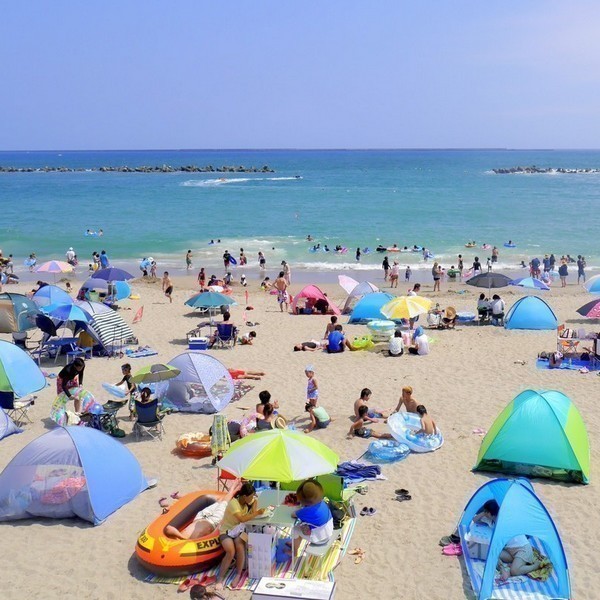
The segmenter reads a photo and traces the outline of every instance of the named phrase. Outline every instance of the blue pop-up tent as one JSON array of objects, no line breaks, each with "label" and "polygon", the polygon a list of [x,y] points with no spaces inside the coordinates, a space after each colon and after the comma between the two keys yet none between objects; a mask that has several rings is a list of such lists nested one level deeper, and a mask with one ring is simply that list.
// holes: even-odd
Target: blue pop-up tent
[{"label": "blue pop-up tent", "polygon": [[[565,552],[557,529],[545,506],[535,493],[530,482],[525,479],[508,480],[503,478],[490,481],[481,486],[469,501],[461,517],[458,528],[464,557],[473,589],[478,600],[485,600],[498,597],[495,589],[496,568],[500,554],[508,542],[517,535],[526,535],[532,545],[549,558],[553,565],[553,574],[547,581],[543,582],[520,577],[515,582],[510,578],[499,589],[507,593],[514,592],[514,597],[536,597],[559,599],[571,599],[570,582]],[[495,500],[500,508],[489,541],[487,557],[484,562],[483,574],[478,566],[482,561],[472,558],[467,539],[474,517],[488,500]]]},{"label": "blue pop-up tent", "polygon": [[149,486],[136,457],[121,443],[96,429],[86,427],[72,426],[53,429],[32,441],[17,454],[0,474],[0,521],[5,521],[39,517],[56,518],[78,517],[97,525],[119,508],[132,500]]},{"label": "blue pop-up tent", "polygon": [[525,296],[514,303],[508,312],[505,318],[505,329],[512,329],[537,330],[549,330],[556,329],[558,325],[558,321],[556,316],[551,308],[544,300],[537,296]]},{"label": "blue pop-up tent", "polygon": [[22,430],[17,427],[13,421],[5,411],[0,407],[0,440],[13,434],[22,432]]},{"label": "blue pop-up tent", "polygon": [[382,307],[395,297],[390,294],[382,292],[375,292],[366,295],[357,303],[352,311],[348,322],[351,324],[366,323],[372,320],[385,319],[381,312],[381,307]]}]

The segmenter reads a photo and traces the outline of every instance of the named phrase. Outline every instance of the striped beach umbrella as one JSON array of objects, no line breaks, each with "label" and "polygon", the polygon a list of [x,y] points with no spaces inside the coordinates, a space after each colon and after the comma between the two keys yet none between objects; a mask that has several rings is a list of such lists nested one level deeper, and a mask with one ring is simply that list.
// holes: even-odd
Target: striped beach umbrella
[{"label": "striped beach umbrella", "polygon": [[286,429],[275,429],[252,434],[233,443],[219,464],[219,468],[239,477],[251,480],[264,480],[280,482],[289,482],[332,473],[336,470],[340,457],[324,444],[312,437],[299,432]]},{"label": "striped beach umbrella", "polygon": [[52,260],[44,263],[37,268],[35,272],[42,273],[46,273],[57,274],[71,272],[73,271],[73,266],[63,261],[56,261]]}]

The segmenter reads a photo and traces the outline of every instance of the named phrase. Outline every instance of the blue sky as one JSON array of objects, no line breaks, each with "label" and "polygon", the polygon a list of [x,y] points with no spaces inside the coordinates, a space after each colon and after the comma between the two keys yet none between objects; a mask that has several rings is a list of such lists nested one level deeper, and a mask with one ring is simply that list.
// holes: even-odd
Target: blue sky
[{"label": "blue sky", "polygon": [[45,149],[222,148],[406,148],[444,147],[598,148],[600,128],[600,2],[441,0],[360,2],[352,0],[255,1],[199,0],[94,2],[42,1],[4,3],[0,20],[0,150]]}]

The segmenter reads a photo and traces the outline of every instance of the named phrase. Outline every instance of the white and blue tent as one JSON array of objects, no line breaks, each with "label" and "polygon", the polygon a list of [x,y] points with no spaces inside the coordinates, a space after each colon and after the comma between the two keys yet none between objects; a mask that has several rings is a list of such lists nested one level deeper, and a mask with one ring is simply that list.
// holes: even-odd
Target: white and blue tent
[{"label": "white and blue tent", "polygon": [[[486,600],[499,598],[508,600],[533,597],[537,599],[567,599],[571,598],[569,573],[564,549],[557,529],[545,506],[535,493],[530,482],[521,478],[512,480],[504,478],[488,481],[478,489],[469,501],[461,517],[458,528],[464,557],[473,589],[478,600]],[[517,535],[526,535],[533,547],[549,558],[553,565],[552,575],[547,581],[541,582],[526,577],[510,578],[499,587],[496,583],[496,568],[500,554],[508,542]],[[473,518],[482,508],[485,503],[494,499],[500,508],[491,535],[486,561],[471,558],[467,544],[466,537],[472,525]]]}]

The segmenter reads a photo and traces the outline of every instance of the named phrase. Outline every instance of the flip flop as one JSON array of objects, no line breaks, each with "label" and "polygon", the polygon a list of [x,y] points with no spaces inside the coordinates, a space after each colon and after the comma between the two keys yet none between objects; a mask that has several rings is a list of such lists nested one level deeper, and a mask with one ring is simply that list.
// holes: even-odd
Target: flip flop
[{"label": "flip flop", "polygon": [[169,506],[167,497],[161,497],[158,502],[159,504],[162,508],[168,508]]},{"label": "flip flop", "polygon": [[405,488],[395,489],[395,494],[400,495],[407,495],[409,494],[408,490],[404,489]]},{"label": "flip flop", "polygon": [[368,516],[372,516],[376,514],[377,510],[375,508],[371,507],[368,510]]},{"label": "flip flop", "polygon": [[199,581],[194,577],[188,577],[179,585],[178,590],[179,594],[187,591],[192,587],[199,584]]},{"label": "flip flop", "polygon": [[365,555],[364,552],[355,557],[354,564],[360,564],[363,560]]},{"label": "flip flop", "polygon": [[173,499],[180,499],[179,492],[177,491],[169,495]]},{"label": "flip flop", "polygon": [[362,554],[365,552],[359,547],[357,547],[352,550],[348,552],[348,555],[352,555],[350,556]]},{"label": "flip flop", "polygon": [[458,544],[449,544],[442,549],[442,553],[447,556],[460,556],[463,554],[461,546]]},{"label": "flip flop", "polygon": [[405,495],[399,495],[394,499],[399,502],[408,501],[412,500],[412,496],[408,494],[403,494]]},{"label": "flip flop", "polygon": [[369,513],[369,508],[365,506],[360,512],[360,515],[363,516],[367,516]]}]

